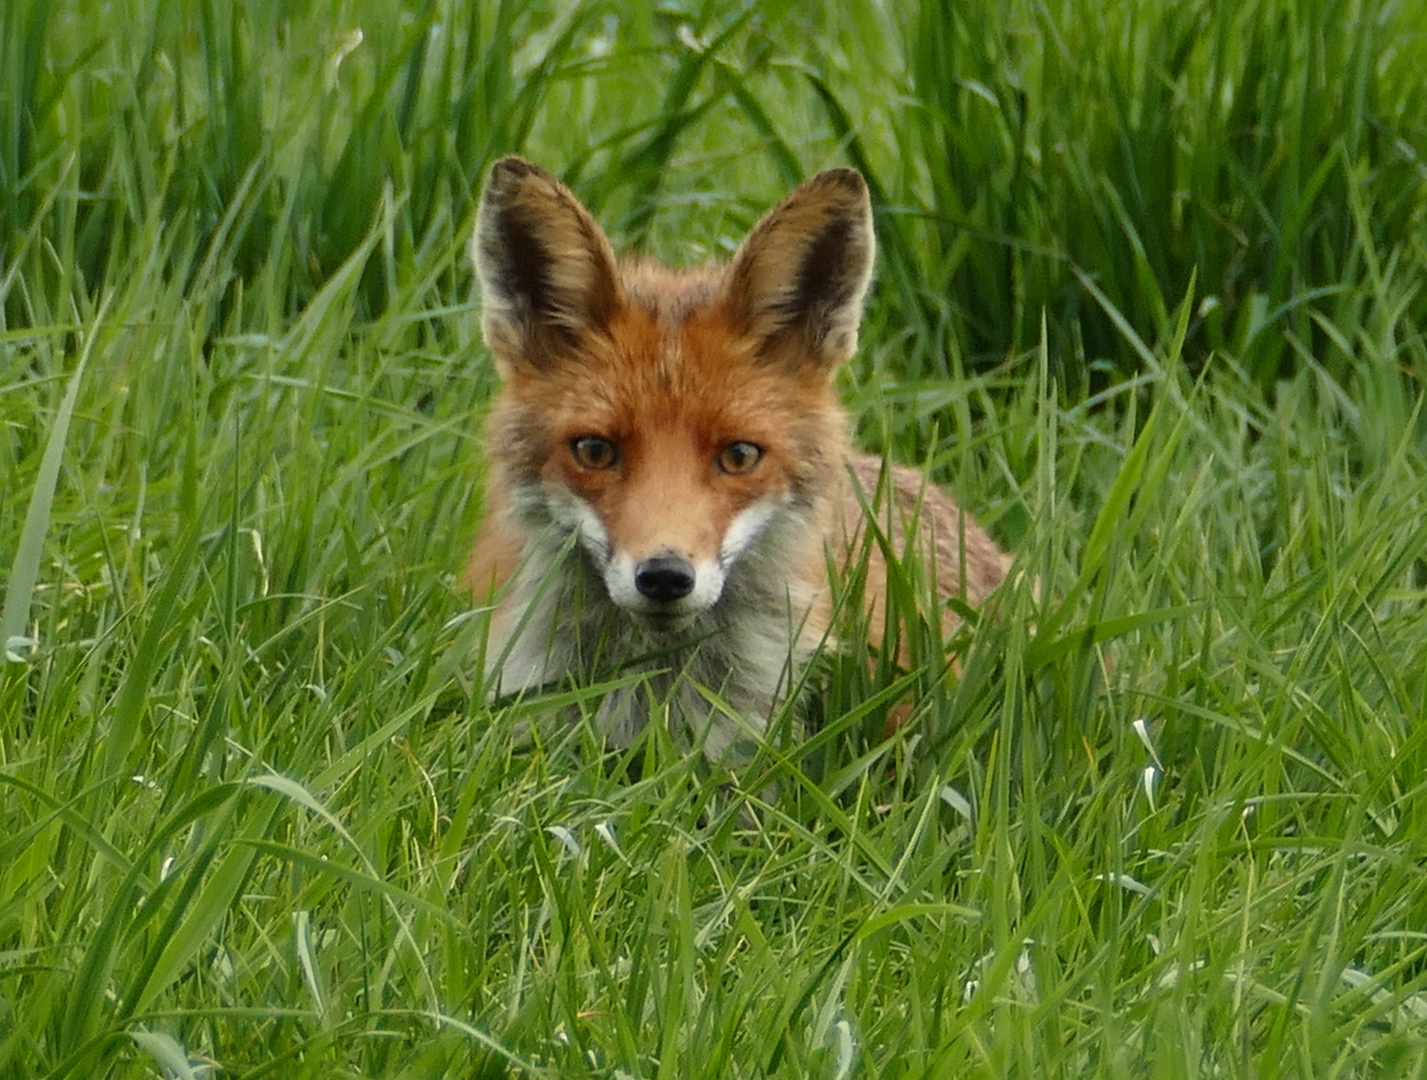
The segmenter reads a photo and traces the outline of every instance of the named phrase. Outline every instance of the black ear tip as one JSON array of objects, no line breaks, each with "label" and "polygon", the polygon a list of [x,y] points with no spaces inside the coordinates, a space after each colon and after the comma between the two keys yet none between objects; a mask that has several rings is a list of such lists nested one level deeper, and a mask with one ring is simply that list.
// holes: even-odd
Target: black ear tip
[{"label": "black ear tip", "polygon": [[860,172],[854,168],[843,167],[823,171],[817,174],[807,183],[808,187],[823,189],[830,193],[835,192],[839,195],[861,206],[870,208],[870,198],[868,185]]},{"label": "black ear tip", "polygon": [[491,178],[517,177],[527,175],[533,171],[538,171],[538,167],[520,157],[512,155],[500,159],[493,164],[491,171]]},{"label": "black ear tip", "polygon": [[501,192],[513,189],[522,182],[531,179],[537,179],[552,183],[556,182],[554,177],[544,169],[518,156],[508,156],[495,162],[491,168],[486,187],[488,192]]},{"label": "black ear tip", "polygon": [[848,167],[840,167],[822,171],[815,176],[816,181],[845,188],[857,192],[863,192],[867,190],[866,180],[858,170]]}]

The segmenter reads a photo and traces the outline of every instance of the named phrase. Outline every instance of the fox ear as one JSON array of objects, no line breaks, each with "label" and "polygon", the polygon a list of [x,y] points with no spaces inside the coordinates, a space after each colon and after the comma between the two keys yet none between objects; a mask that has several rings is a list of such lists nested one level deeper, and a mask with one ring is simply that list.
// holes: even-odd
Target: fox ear
[{"label": "fox ear", "polygon": [[523,360],[539,366],[586,331],[604,327],[620,298],[615,256],[606,236],[569,189],[547,171],[514,156],[497,161],[485,186],[470,247],[483,296],[483,325],[486,341],[504,367]]},{"label": "fox ear", "polygon": [[829,371],[846,360],[855,352],[862,305],[872,272],[875,245],[869,196],[865,181],[856,170],[844,168],[822,172],[802,184],[757,224],[733,258],[724,299],[738,322],[769,350],[794,339]]}]

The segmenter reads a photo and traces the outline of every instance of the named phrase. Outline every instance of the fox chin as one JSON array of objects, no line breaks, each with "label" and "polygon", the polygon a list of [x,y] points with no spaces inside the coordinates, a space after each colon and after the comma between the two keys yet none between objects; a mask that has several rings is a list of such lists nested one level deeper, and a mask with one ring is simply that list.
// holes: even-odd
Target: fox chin
[{"label": "fox chin", "polygon": [[[485,676],[491,693],[520,692],[573,677],[642,670],[649,678],[607,694],[597,719],[614,743],[627,746],[653,716],[721,762],[743,757],[794,688],[813,653],[832,638],[834,577],[854,559],[869,560],[864,591],[870,646],[882,646],[887,569],[880,543],[865,543],[869,508],[899,557],[910,547],[934,570],[937,595],[979,605],[1006,575],[1011,560],[951,498],[917,471],[852,451],[833,375],[853,354],[875,254],[867,184],[854,169],[832,169],[810,178],[760,220],[729,261],[686,270],[616,256],[608,238],[568,188],[543,169],[513,156],[495,163],[485,187],[470,248],[483,296],[483,333],[503,382],[486,427],[487,514],[464,577],[471,591],[492,605]],[[944,603],[936,617],[947,635],[957,619]]]}]

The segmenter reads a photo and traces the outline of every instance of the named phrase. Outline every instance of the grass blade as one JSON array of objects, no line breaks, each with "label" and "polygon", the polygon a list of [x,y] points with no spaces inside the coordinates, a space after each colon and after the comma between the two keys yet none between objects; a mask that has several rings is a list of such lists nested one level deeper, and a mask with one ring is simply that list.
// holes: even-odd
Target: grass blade
[{"label": "grass blade", "polygon": [[55,493],[62,465],[70,427],[84,374],[101,333],[111,294],[107,293],[90,325],[80,357],[51,425],[11,567],[0,617],[0,644],[4,662],[23,662],[37,642],[25,634],[37,581]]}]

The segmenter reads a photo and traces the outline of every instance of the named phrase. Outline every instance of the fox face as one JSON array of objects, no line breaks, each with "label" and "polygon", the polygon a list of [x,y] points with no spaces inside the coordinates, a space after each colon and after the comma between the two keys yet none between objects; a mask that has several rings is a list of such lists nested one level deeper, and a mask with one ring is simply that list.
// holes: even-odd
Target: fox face
[{"label": "fox face", "polygon": [[789,598],[817,576],[847,454],[844,414],[830,384],[836,367],[851,355],[874,256],[867,186],[854,170],[827,171],[806,182],[759,223],[729,263],[679,272],[645,261],[620,263],[605,235],[566,187],[537,166],[510,157],[495,165],[483,197],[471,248],[485,301],[483,329],[504,383],[487,425],[487,454],[492,467],[490,502],[505,521],[477,548],[469,578],[477,589],[504,582],[535,549],[573,535],[614,616],[653,636],[679,636],[702,624],[718,630],[750,605],[777,612],[786,626]]}]

